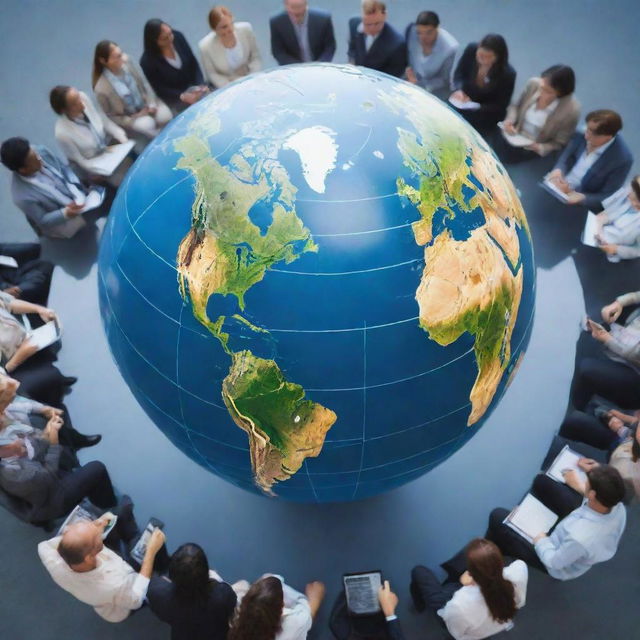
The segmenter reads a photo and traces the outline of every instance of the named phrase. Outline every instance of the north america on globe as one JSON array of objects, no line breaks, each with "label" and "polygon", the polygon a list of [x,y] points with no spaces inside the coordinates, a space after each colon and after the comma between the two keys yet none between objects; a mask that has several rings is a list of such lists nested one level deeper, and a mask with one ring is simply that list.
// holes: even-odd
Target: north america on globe
[{"label": "north america on globe", "polygon": [[299,501],[325,502],[359,499],[399,486],[441,463],[473,435],[498,402],[527,345],[534,308],[535,279],[531,240],[525,214],[509,177],[481,137],[445,105],[417,87],[376,72],[349,66],[315,64],[287,67],[251,76],[205,99],[177,118],[136,163],[115,203],[100,255],[100,288],[103,316],[113,354],[133,393],[158,426],[182,451],[216,474],[243,488]]}]

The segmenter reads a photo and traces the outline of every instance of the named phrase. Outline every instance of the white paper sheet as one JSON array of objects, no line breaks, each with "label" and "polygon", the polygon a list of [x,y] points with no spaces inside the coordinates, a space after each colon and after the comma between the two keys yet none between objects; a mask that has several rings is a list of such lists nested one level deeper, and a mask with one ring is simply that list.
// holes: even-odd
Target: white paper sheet
[{"label": "white paper sheet", "polygon": [[539,184],[552,195],[562,202],[566,203],[568,199],[567,195],[563,192],[554,184],[546,178]]},{"label": "white paper sheet", "polygon": [[56,342],[61,336],[61,332],[58,325],[55,321],[51,321],[31,331],[28,338],[30,343],[34,344],[41,350]]},{"label": "white paper sheet", "polygon": [[582,235],[582,243],[587,246],[595,247],[596,248],[600,246],[598,240],[595,238],[598,231],[597,216],[589,210],[586,220],[584,229]]},{"label": "white paper sheet", "polygon": [[510,134],[505,130],[502,122],[498,122],[498,127],[502,130],[502,134],[505,139],[511,146],[518,147],[526,147],[534,143],[534,140],[520,134]]},{"label": "white paper sheet", "polygon": [[503,522],[528,541],[532,543],[535,536],[541,533],[547,533],[558,520],[558,516],[532,495],[528,493],[523,500],[507,517]]},{"label": "white paper sheet", "polygon": [[101,205],[104,199],[105,191],[103,188],[92,188],[88,194],[84,202],[84,207],[82,210],[83,214],[95,209]]},{"label": "white paper sheet", "polygon": [[546,473],[550,477],[560,483],[565,483],[562,473],[563,470],[571,469],[577,473],[582,482],[586,482],[586,473],[578,467],[578,461],[582,456],[573,450],[567,445],[565,445],[556,458]]},{"label": "white paper sheet", "polygon": [[98,157],[91,160],[92,171],[100,175],[108,176],[112,175],[132,149],[135,143],[132,139],[126,142],[112,146]]},{"label": "white paper sheet", "polygon": [[459,100],[455,98],[450,97],[449,100],[450,103],[457,108],[464,110],[478,110],[481,106],[478,102],[468,101],[464,102]]},{"label": "white paper sheet", "polygon": [[14,258],[10,256],[0,255],[0,266],[15,268],[19,267],[17,262]]}]

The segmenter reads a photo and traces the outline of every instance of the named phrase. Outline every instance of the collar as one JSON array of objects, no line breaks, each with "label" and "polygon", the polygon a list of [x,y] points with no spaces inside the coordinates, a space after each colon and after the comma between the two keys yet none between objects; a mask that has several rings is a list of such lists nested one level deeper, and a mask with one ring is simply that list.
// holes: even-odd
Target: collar
[{"label": "collar", "polygon": [[[614,136],[610,141],[599,147],[592,152],[594,154],[598,156],[600,156],[613,144],[617,137],[618,136]],[[585,143],[585,151],[587,151],[587,147]]]}]

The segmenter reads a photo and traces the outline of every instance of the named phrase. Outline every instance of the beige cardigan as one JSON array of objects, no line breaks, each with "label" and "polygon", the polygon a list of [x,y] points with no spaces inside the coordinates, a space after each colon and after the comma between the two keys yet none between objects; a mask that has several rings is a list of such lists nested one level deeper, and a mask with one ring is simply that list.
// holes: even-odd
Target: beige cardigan
[{"label": "beige cardigan", "polygon": [[[543,157],[552,151],[561,149],[568,143],[576,128],[580,113],[580,104],[571,93],[559,99],[557,106],[547,119],[535,140],[540,146],[540,153]],[[530,79],[518,99],[509,106],[505,120],[513,123],[516,130],[519,134],[523,124],[526,111],[537,99],[542,78],[535,77]]]},{"label": "beige cardigan", "polygon": [[[105,115],[121,127],[126,129],[130,129],[134,120],[131,116],[126,114],[125,104],[104,74],[101,74],[94,88],[95,95]],[[144,77],[137,65],[125,55],[124,69],[130,72],[135,80],[143,100],[146,106],[153,106],[157,107],[163,103],[159,100]]]},{"label": "beige cardigan", "polygon": [[200,51],[202,64],[206,80],[212,83],[217,88],[225,86],[238,78],[260,70],[262,66],[262,62],[254,33],[250,24],[246,22],[234,23],[234,31],[237,39],[241,44],[243,55],[243,63],[238,69],[232,70],[227,59],[225,48],[216,34],[212,32],[199,41],[198,47]]}]

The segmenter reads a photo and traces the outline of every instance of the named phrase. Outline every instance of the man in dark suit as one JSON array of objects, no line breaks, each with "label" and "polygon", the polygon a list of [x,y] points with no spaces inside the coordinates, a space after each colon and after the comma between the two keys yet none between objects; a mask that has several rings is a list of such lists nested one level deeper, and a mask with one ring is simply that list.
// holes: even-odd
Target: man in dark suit
[{"label": "man in dark suit", "polygon": [[10,294],[17,298],[41,305],[46,306],[49,292],[53,268],[51,263],[39,259],[41,249],[38,243],[0,243],[0,256],[15,259],[16,266],[9,265],[9,260],[0,262],[0,290]]},{"label": "man in dark suit", "polygon": [[595,212],[603,210],[602,201],[612,194],[622,186],[633,163],[633,155],[619,133],[622,128],[622,119],[615,111],[604,109],[591,112],[586,117],[587,127],[583,135],[576,132],[558,160],[553,170],[546,177],[567,195],[567,204],[584,206]]},{"label": "man in dark suit", "polygon": [[270,18],[271,48],[272,54],[280,65],[314,61],[331,62],[335,53],[336,45],[331,15],[326,12],[314,9],[308,9],[307,0],[284,0],[285,11]]},{"label": "man in dark suit", "polygon": [[362,16],[352,18],[349,22],[349,29],[350,35],[348,56],[351,63],[384,72],[400,78],[405,72],[407,65],[406,45],[403,36],[386,22],[386,5],[378,0],[362,0]]}]

